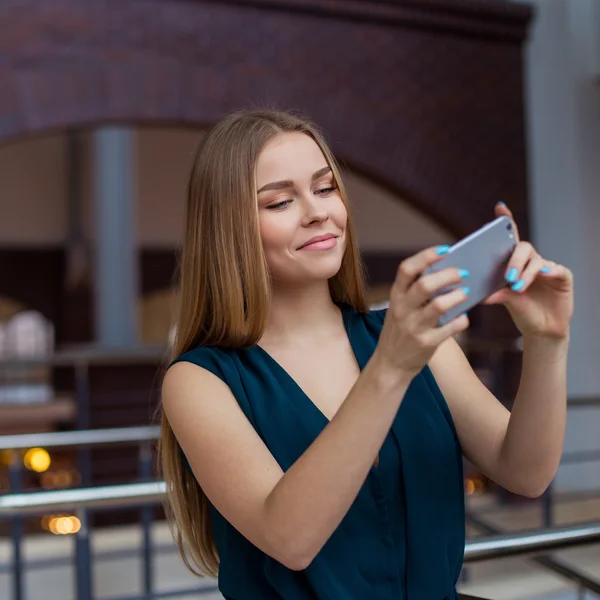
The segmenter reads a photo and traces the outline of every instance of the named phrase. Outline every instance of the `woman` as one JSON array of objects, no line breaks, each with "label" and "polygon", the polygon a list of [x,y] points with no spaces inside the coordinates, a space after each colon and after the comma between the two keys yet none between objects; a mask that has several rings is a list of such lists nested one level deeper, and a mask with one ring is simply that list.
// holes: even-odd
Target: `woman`
[{"label": "woman", "polygon": [[[461,570],[464,544],[462,453],[487,475],[511,491],[531,497],[540,495],[552,480],[560,459],[565,421],[565,372],[572,302],[572,278],[568,269],[542,259],[528,242],[518,243],[506,277],[511,284],[487,301],[505,304],[524,337],[523,374],[512,416],[480,382],[452,336],[469,327],[466,314],[442,327],[435,327],[438,316],[465,299],[466,288],[429,300],[437,290],[469,278],[456,268],[425,276],[419,274],[442,257],[447,247],[429,248],[405,260],[399,267],[387,312],[367,310],[357,247],[339,168],[319,132],[309,123],[290,114],[267,111],[239,112],[222,120],[202,140],[190,177],[180,277],[181,302],[173,363],[163,382],[161,458],[178,542],[187,565],[196,572],[218,574],[221,593],[232,600],[377,599],[439,600],[459,598],[454,588]],[[506,206],[497,206],[496,215],[511,215]]]}]

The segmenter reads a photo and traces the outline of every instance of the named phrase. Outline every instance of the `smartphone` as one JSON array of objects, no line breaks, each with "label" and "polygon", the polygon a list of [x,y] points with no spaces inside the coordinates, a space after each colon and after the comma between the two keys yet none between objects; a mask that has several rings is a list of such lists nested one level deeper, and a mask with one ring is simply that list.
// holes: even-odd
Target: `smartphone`
[{"label": "smartphone", "polygon": [[441,316],[438,322],[440,327],[472,308],[507,285],[506,274],[508,263],[517,243],[515,232],[511,219],[506,216],[501,216],[453,245],[443,259],[426,269],[423,274],[433,273],[448,268],[468,269],[470,276],[461,282],[442,289],[436,295],[440,295],[461,287],[468,287],[471,291],[465,301],[451,309]]}]

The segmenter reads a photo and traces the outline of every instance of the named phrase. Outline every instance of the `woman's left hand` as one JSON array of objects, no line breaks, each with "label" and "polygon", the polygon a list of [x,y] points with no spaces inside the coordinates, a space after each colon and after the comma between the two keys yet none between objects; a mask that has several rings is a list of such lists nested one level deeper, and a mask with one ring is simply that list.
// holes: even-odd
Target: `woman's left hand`
[{"label": "woman's left hand", "polygon": [[498,204],[495,208],[496,217],[507,215],[512,220],[518,243],[511,258],[506,272],[507,288],[495,293],[486,300],[483,304],[501,304],[505,305],[518,328],[524,336],[530,336],[560,339],[568,337],[570,322],[573,312],[573,276],[570,270],[564,266],[543,259],[529,242],[520,241],[517,227],[510,210],[503,204]]}]

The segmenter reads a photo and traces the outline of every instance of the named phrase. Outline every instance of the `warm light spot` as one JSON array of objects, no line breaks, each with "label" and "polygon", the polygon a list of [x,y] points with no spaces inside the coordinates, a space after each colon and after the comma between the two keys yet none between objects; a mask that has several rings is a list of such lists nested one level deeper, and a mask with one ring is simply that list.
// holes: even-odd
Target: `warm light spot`
[{"label": "warm light spot", "polygon": [[44,448],[33,448],[28,450],[24,456],[23,461],[24,466],[29,470],[41,473],[47,471],[51,463],[51,459],[49,454]]},{"label": "warm light spot", "polygon": [[465,494],[470,496],[483,493],[485,490],[485,485],[483,479],[479,477],[468,477],[465,481],[464,485],[465,489]]},{"label": "warm light spot", "polygon": [[54,517],[49,520],[48,527],[51,533],[58,535],[70,535],[75,534],[80,530],[81,526],[80,520],[74,516],[63,516],[59,517]]},{"label": "warm light spot", "polygon": [[469,478],[465,482],[465,493],[470,496],[471,494],[472,496],[475,492],[475,484],[473,480]]},{"label": "warm light spot", "polygon": [[70,519],[67,517],[62,517],[58,520],[57,527],[58,531],[62,534],[67,535],[73,532],[74,526]]}]

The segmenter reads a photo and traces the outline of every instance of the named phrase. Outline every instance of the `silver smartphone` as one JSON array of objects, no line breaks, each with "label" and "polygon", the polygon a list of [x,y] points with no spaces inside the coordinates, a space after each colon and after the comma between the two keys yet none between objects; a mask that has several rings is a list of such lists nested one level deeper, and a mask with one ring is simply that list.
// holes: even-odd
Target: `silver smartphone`
[{"label": "silver smartphone", "polygon": [[461,287],[467,287],[471,290],[467,299],[441,316],[439,320],[439,326],[443,325],[472,308],[507,285],[506,272],[509,260],[516,246],[516,237],[511,219],[505,216],[501,216],[453,245],[443,259],[425,270],[423,274],[433,273],[448,268],[468,269],[470,276],[461,282],[442,289],[435,296],[445,293]]}]

